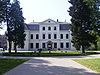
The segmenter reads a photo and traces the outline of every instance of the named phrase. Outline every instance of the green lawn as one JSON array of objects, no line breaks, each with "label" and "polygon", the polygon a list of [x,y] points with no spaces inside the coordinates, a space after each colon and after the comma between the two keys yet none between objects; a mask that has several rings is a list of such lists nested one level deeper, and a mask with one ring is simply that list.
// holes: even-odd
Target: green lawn
[{"label": "green lawn", "polygon": [[2,75],[6,72],[17,66],[22,63],[28,60],[22,59],[0,59],[0,75]]},{"label": "green lawn", "polygon": [[100,58],[96,58],[94,59],[77,59],[73,60],[91,69],[100,73]]}]

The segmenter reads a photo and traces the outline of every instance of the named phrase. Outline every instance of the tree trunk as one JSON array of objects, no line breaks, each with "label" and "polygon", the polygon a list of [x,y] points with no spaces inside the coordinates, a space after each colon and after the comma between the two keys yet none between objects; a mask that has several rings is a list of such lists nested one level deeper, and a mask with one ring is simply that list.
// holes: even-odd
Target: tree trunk
[{"label": "tree trunk", "polygon": [[85,48],[86,47],[82,46],[82,54],[85,54]]},{"label": "tree trunk", "polygon": [[15,53],[17,53],[16,43],[15,41],[14,46]]},{"label": "tree trunk", "polygon": [[96,51],[98,47],[97,45],[97,42],[94,43],[95,49]]},{"label": "tree trunk", "polygon": [[9,44],[9,49],[8,47],[9,53],[11,53],[11,45],[12,45],[11,41],[8,40]]}]

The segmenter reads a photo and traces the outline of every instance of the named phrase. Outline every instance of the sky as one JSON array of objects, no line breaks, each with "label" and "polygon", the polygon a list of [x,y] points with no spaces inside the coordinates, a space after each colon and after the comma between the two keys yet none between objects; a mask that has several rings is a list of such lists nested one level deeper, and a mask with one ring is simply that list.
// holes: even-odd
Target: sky
[{"label": "sky", "polygon": [[[71,16],[70,18],[68,11],[70,6],[71,6],[69,2],[68,4],[68,0],[19,0],[20,2],[21,7],[23,12],[23,15],[25,19],[25,23],[29,23],[34,21],[35,22],[40,22],[45,20],[49,18],[55,20],[56,22],[57,19],[62,22],[64,22],[66,19],[66,22],[69,22],[70,23]],[[6,31],[6,26],[3,30],[0,30],[0,34],[4,34],[5,29]]]}]

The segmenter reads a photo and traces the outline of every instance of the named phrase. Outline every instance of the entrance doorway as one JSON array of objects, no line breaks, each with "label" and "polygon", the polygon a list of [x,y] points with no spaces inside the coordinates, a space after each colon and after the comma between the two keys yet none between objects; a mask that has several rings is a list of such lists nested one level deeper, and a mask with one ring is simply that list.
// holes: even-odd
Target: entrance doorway
[{"label": "entrance doorway", "polygon": [[52,43],[52,41],[48,41],[47,44],[48,51],[49,50],[53,49],[52,48],[53,41]]}]

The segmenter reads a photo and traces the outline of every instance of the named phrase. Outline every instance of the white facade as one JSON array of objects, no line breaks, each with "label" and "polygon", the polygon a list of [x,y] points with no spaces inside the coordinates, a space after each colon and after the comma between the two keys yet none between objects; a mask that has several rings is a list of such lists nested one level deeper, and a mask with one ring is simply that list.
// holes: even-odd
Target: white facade
[{"label": "white facade", "polygon": [[40,49],[47,49],[45,50],[50,49],[55,50],[59,49],[64,50],[73,50],[75,49],[72,45],[71,41],[72,37],[71,38],[70,24],[69,24],[66,22],[57,22],[50,19],[49,19],[45,20],[46,21],[36,23],[34,22],[31,24],[27,24],[25,30],[26,38],[24,48],[18,48],[18,50],[25,50],[32,51]]}]

